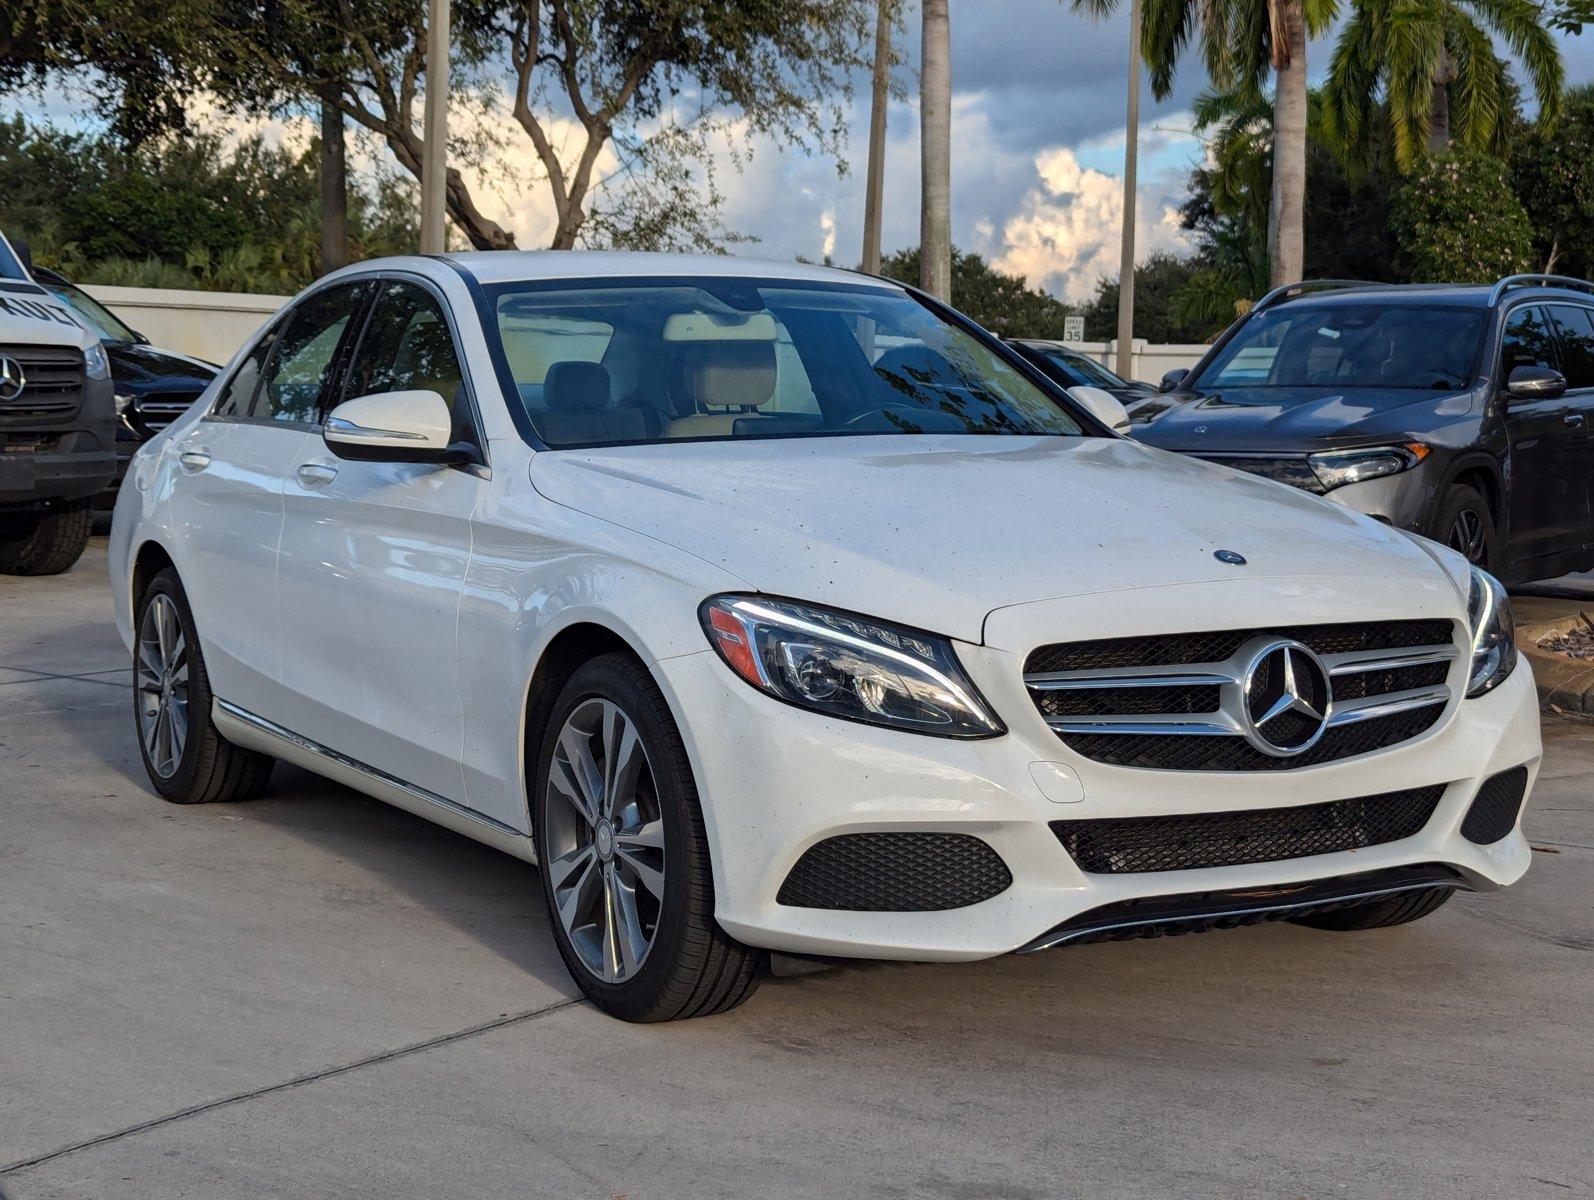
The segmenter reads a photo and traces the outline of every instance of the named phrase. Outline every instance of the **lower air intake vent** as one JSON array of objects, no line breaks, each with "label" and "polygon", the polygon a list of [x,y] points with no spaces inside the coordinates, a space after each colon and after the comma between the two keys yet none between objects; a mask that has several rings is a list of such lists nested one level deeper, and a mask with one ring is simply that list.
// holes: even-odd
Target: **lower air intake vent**
[{"label": "lower air intake vent", "polygon": [[1515,828],[1527,785],[1528,770],[1523,766],[1495,775],[1482,784],[1461,826],[1461,834],[1472,843],[1489,845],[1504,839]]},{"label": "lower air intake vent", "polygon": [[972,905],[1001,893],[1012,884],[1012,876],[1000,856],[983,840],[966,834],[903,832],[838,835],[812,846],[803,854],[782,885],[776,900],[782,905],[819,909],[858,911],[937,911]]},{"label": "lower air intake vent", "polygon": [[1258,810],[1166,816],[1053,821],[1049,825],[1083,872],[1113,874],[1174,871],[1286,860],[1359,849],[1415,836],[1428,822],[1444,791],[1444,784],[1325,803]]}]

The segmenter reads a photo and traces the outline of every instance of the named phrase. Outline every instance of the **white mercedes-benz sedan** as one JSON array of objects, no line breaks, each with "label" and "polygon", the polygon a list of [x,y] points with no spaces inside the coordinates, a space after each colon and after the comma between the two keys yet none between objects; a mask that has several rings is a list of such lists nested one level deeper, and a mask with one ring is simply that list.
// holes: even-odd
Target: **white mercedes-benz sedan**
[{"label": "white mercedes-benz sedan", "polygon": [[1071,943],[1285,919],[1332,931],[1396,925],[1431,913],[1456,891],[1512,884],[1529,866],[1519,815],[1541,758],[1535,691],[1499,584],[1449,551],[1288,487],[1122,439],[1110,397],[1063,393],[988,333],[909,287],[842,271],[722,258],[580,253],[494,253],[376,261],[332,274],[303,293],[242,350],[192,410],[139,452],[116,508],[110,558],[118,621],[135,666],[134,723],[152,786],[170,801],[242,800],[264,790],[275,759],[288,760],[537,864],[560,953],[586,995],[616,1017],[657,1020],[721,1012],[745,1000],[779,955],[962,961]]}]

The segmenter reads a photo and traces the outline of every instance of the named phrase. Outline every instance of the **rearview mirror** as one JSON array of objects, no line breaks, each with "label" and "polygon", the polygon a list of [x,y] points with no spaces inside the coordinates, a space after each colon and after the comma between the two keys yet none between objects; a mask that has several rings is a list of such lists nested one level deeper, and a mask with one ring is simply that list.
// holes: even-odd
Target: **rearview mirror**
[{"label": "rearview mirror", "polygon": [[322,436],[330,450],[339,457],[352,460],[451,464],[470,460],[468,449],[451,445],[453,419],[443,396],[430,390],[409,390],[373,394],[345,401],[327,415]]},{"label": "rearview mirror", "polygon": [[1167,372],[1162,376],[1159,386],[1159,391],[1165,393],[1177,389],[1189,375],[1189,369],[1175,368]]},{"label": "rearview mirror", "polygon": [[1068,389],[1068,394],[1100,422],[1119,433],[1127,433],[1130,426],[1128,414],[1123,404],[1115,397],[1101,388],[1085,385],[1080,385]]},{"label": "rearview mirror", "polygon": [[1507,391],[1513,398],[1528,399],[1551,399],[1561,395],[1568,389],[1567,380],[1561,372],[1549,367],[1521,365],[1512,369],[1508,377]]}]

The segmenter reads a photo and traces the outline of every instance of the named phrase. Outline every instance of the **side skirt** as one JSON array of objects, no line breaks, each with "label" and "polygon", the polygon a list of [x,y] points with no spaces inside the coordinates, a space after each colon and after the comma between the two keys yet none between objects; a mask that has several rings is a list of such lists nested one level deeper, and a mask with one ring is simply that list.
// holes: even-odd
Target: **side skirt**
[{"label": "side skirt", "polygon": [[212,718],[221,735],[234,744],[279,758],[511,855],[529,863],[537,861],[531,837],[446,798],[422,789],[324,746],[228,702],[217,698],[213,703]]}]

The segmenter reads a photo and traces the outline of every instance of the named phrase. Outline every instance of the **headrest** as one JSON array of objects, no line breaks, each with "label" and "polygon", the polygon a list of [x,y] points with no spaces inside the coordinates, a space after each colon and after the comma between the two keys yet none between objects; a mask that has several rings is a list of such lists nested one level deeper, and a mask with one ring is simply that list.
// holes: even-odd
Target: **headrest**
[{"label": "headrest", "polygon": [[717,408],[756,407],[765,404],[773,396],[776,380],[775,344],[766,341],[698,343],[689,346],[685,363],[685,382],[689,394],[700,409]]},{"label": "headrest", "polygon": [[544,379],[543,400],[549,410],[589,410],[606,408],[610,401],[610,378],[608,370],[600,363],[581,361],[562,361],[549,365]]}]

